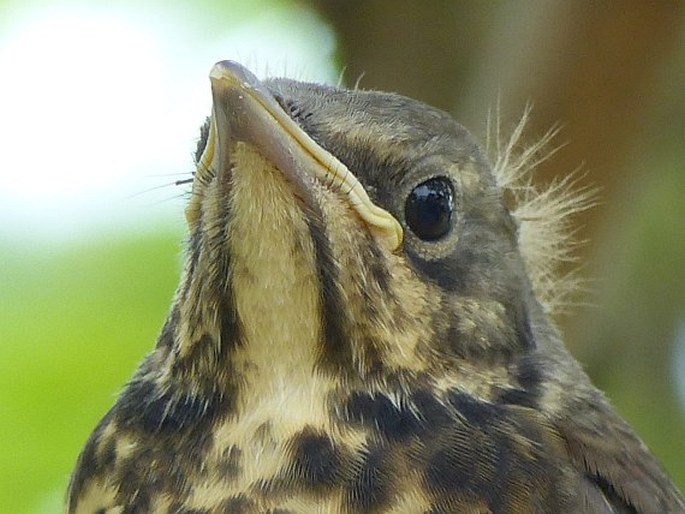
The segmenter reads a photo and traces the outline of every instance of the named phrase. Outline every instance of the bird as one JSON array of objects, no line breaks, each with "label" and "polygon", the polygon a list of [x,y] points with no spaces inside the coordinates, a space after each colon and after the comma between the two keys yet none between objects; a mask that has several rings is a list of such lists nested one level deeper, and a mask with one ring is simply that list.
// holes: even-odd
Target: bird
[{"label": "bird", "polygon": [[186,211],[188,230],[184,271],[156,344],[87,440],[70,479],[65,513],[292,513],[553,513],[656,514],[685,512],[685,500],[651,452],[570,355],[552,318],[566,284],[551,272],[568,247],[568,215],[588,204],[587,194],[574,195],[567,179],[541,192],[524,178],[534,152],[525,150],[516,161],[508,143],[495,163],[471,134],[447,113],[398,94],[338,87],[279,78],[260,79],[235,61],[220,61],[209,71],[213,108],[200,133]]}]

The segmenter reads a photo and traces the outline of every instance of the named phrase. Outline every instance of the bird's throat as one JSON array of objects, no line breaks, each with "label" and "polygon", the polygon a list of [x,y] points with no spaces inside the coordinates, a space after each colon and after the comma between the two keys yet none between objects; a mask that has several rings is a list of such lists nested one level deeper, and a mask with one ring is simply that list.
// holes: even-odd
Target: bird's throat
[{"label": "bird's throat", "polygon": [[315,366],[317,344],[320,337],[320,296],[316,257],[309,233],[307,214],[284,175],[250,145],[237,143],[232,159],[230,209],[228,248],[231,258],[231,284],[242,340],[235,355],[236,366],[251,368],[246,374],[250,383],[248,390],[260,385],[289,383],[300,378],[310,380]]}]

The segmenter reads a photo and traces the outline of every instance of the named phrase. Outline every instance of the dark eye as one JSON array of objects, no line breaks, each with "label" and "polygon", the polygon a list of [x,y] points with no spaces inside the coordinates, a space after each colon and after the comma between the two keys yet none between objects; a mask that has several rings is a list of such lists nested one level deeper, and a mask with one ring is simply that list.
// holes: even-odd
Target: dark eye
[{"label": "dark eye", "polygon": [[451,182],[447,177],[436,177],[421,183],[412,190],[405,203],[405,219],[410,229],[421,239],[425,241],[434,241],[448,233],[451,227],[451,221],[453,209],[453,198],[454,194]]}]

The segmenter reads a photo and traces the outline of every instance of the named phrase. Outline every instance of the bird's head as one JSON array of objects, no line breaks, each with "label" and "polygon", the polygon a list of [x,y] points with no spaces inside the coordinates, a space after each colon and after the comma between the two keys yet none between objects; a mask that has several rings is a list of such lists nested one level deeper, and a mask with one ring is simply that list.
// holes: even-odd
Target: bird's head
[{"label": "bird's head", "polygon": [[[260,81],[236,62],[218,62],[210,73],[214,109],[203,130],[196,157],[197,169],[186,214],[191,232],[185,278],[177,294],[175,348],[179,359],[193,362],[192,369],[209,368],[223,355],[232,354],[233,372],[245,376],[283,361],[293,373],[324,374],[346,382],[440,381],[447,370],[481,369],[486,376],[494,368],[506,368],[513,357],[527,353],[535,344],[531,315],[539,322],[539,310],[518,246],[518,225],[508,210],[490,164],[468,132],[444,112],[395,94],[343,89],[282,79]],[[473,382],[474,389],[491,387],[488,379]]]}]

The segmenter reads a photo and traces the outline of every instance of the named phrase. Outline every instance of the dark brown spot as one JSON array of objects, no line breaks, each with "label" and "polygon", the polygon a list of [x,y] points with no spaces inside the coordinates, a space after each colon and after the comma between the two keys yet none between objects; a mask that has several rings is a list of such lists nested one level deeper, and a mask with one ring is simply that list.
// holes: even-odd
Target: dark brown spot
[{"label": "dark brown spot", "polygon": [[534,356],[529,354],[521,357],[516,363],[513,369],[514,380],[518,383],[518,387],[500,390],[497,399],[498,403],[518,405],[531,408],[537,408],[539,403],[542,392],[542,376],[540,370],[542,366]]},{"label": "dark brown spot", "polygon": [[255,514],[258,512],[256,503],[245,494],[238,494],[240,495],[233,496],[223,501],[215,511],[225,514]]},{"label": "dark brown spot", "polygon": [[210,510],[206,509],[191,509],[181,505],[173,504],[170,510],[173,514],[210,514]]},{"label": "dark brown spot", "polygon": [[242,450],[238,447],[234,445],[231,445],[223,451],[218,464],[217,469],[218,474],[221,478],[229,481],[237,477],[240,473],[242,469],[242,465],[241,461],[242,457]]},{"label": "dark brown spot", "polygon": [[542,381],[542,377],[541,373],[542,365],[533,355],[528,355],[521,358],[521,359],[517,364],[517,369],[516,378],[523,389],[531,391],[539,389]]},{"label": "dark brown spot", "polygon": [[364,426],[372,430],[376,430],[385,437],[391,440],[402,440],[422,430],[422,423],[408,408],[396,405],[386,396],[382,394],[374,394],[363,392],[356,392],[349,396],[345,410],[350,422]]},{"label": "dark brown spot", "polygon": [[167,318],[160,334],[158,338],[156,348],[164,348],[171,349],[174,345],[174,334],[179,322],[180,316],[178,305],[174,305],[171,312]]},{"label": "dark brown spot", "polygon": [[513,405],[518,405],[530,408],[538,408],[538,397],[535,392],[522,389],[514,388],[512,389],[508,388],[506,389],[498,389],[497,402],[499,403]]},{"label": "dark brown spot", "polygon": [[98,450],[98,456],[99,464],[101,468],[108,468],[114,464],[116,460],[116,441],[114,437],[108,439],[100,442],[100,447]]},{"label": "dark brown spot", "polygon": [[225,357],[219,362],[227,362],[226,356],[233,348],[241,343],[241,328],[240,323],[234,303],[232,298],[224,298],[218,304],[220,324],[221,345],[220,354]]},{"label": "dark brown spot", "polygon": [[371,513],[376,512],[385,507],[389,506],[392,497],[393,485],[393,477],[391,471],[384,460],[389,448],[376,444],[365,450],[361,464],[357,467],[353,479],[345,490],[345,502],[348,509],[354,512],[360,512]]},{"label": "dark brown spot", "polygon": [[198,226],[191,232],[187,241],[186,270],[185,279],[178,297],[180,302],[186,302],[188,298],[193,280],[198,269],[202,248],[203,221],[201,217],[198,221]]},{"label": "dark brown spot", "polygon": [[[612,485],[612,484],[598,474],[591,475],[587,474],[587,478],[592,482],[596,484],[599,489],[600,489],[611,505],[620,506],[622,514],[639,514],[637,510],[634,506],[627,504],[623,497],[616,490]],[[665,505],[664,510],[665,512]]]},{"label": "dark brown spot", "polygon": [[317,431],[311,427],[307,427],[294,436],[288,443],[291,462],[286,472],[289,478],[295,482],[304,485],[307,489],[317,493],[322,493],[329,490],[334,486],[340,483],[342,477],[341,468],[343,464],[342,452],[326,434]]},{"label": "dark brown spot", "polygon": [[105,462],[100,461],[97,450],[98,446],[103,444],[109,447],[110,441],[103,441],[102,436],[104,431],[112,421],[113,414],[111,409],[99,423],[96,428],[90,436],[78,459],[76,470],[72,476],[69,491],[71,503],[75,503],[87,481],[96,477],[103,471],[104,463],[108,463],[111,457],[109,450],[104,453]]},{"label": "dark brown spot", "polygon": [[269,442],[273,441],[272,428],[271,422],[268,421],[261,424],[257,428],[254,433],[254,439],[262,443]]},{"label": "dark brown spot", "polygon": [[210,428],[214,421],[232,410],[233,398],[227,396],[222,392],[212,392],[206,395],[179,391],[163,390],[152,381],[138,378],[134,378],[122,394],[115,408],[116,412],[116,418],[123,426],[136,428],[148,433],[168,433],[172,434],[189,430],[210,433]]},{"label": "dark brown spot", "polygon": [[412,393],[407,401],[397,404],[387,396],[380,393],[356,392],[351,394],[347,399],[343,411],[347,417],[341,421],[365,427],[391,442],[404,441],[412,437],[430,437],[430,433],[437,429],[453,422],[454,418],[447,407],[440,402],[430,390],[419,388]]},{"label": "dark brown spot", "polygon": [[319,367],[335,374],[347,376],[354,370],[352,353],[346,327],[347,310],[338,283],[338,274],[335,267],[331,248],[321,221],[315,218],[313,214],[305,211],[309,233],[313,243],[316,267],[319,275],[319,288],[321,296],[321,303],[323,330],[321,353],[318,359]]},{"label": "dark brown spot", "polygon": [[366,241],[366,248],[368,252],[364,257],[364,259],[369,268],[371,278],[377,285],[382,294],[383,298],[387,301],[391,302],[397,299],[391,287],[391,277],[384,254],[380,250],[377,246],[371,234],[367,234]]}]

